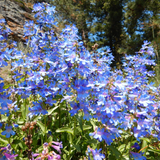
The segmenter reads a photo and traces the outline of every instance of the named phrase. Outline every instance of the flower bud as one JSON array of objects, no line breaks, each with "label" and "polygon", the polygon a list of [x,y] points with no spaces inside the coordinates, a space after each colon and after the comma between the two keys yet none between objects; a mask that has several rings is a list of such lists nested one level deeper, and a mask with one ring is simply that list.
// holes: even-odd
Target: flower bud
[{"label": "flower bud", "polygon": [[30,123],[26,123],[25,126],[27,129],[30,125]]},{"label": "flower bud", "polygon": [[25,126],[22,126],[21,130],[22,128],[22,131],[24,131],[26,130]]},{"label": "flower bud", "polygon": [[31,122],[30,125],[33,126],[34,126],[34,122]]},{"label": "flower bud", "polygon": [[30,126],[29,129],[32,130],[34,129],[34,126]]},{"label": "flower bud", "polygon": [[35,126],[37,123],[36,121],[33,122]]}]

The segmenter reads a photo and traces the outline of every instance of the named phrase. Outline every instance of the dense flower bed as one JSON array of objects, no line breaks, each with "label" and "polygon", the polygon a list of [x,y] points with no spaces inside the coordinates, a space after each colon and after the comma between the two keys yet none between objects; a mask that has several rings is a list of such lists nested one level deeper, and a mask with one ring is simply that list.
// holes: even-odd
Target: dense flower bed
[{"label": "dense flower bed", "polygon": [[[45,3],[39,3],[34,5],[35,18],[38,19],[36,23],[32,21],[26,22],[24,29],[25,33],[24,36],[28,38],[25,44],[33,50],[26,54],[17,49],[17,44],[8,40],[8,35],[11,31],[5,26],[5,19],[0,19],[0,39],[1,43],[0,48],[0,67],[5,67],[9,62],[11,65],[11,73],[12,83],[5,85],[2,78],[0,80],[0,122],[1,134],[0,138],[1,144],[1,155],[6,159],[14,159],[18,158],[39,160],[44,159],[83,159],[92,157],[96,160],[107,159],[128,159],[126,158],[141,159],[151,158],[159,153],[158,145],[154,148],[160,138],[159,109],[159,88],[154,87],[149,81],[149,77],[154,76],[154,72],[148,67],[155,65],[153,49],[146,40],[140,50],[133,56],[126,54],[123,60],[122,70],[115,69],[113,70],[110,66],[114,58],[109,50],[99,53],[97,50],[97,45],[93,46],[94,51],[90,52],[85,48],[77,35],[78,31],[75,26],[67,26],[57,38],[52,26],[57,24],[54,18],[55,8]],[[12,44],[12,48],[7,48],[8,44]]]}]

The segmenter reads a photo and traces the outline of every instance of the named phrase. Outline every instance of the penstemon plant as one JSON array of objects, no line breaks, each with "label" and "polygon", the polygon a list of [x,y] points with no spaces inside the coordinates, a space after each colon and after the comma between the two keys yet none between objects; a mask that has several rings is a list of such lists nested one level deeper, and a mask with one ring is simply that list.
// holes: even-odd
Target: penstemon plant
[{"label": "penstemon plant", "polygon": [[75,26],[66,26],[58,36],[54,31],[53,26],[57,25],[54,18],[55,8],[46,3],[39,3],[34,5],[34,9],[36,22],[32,21],[27,22],[24,26],[24,35],[26,38],[26,46],[30,48],[27,54],[17,49],[17,42],[8,41],[8,35],[11,31],[5,26],[5,19],[0,19],[0,68],[11,64],[11,79],[13,80],[9,85],[5,85],[4,80],[0,78],[0,142],[0,156],[4,159],[56,160],[61,159],[67,160],[90,159],[98,160],[107,159],[111,160],[115,159],[119,160],[138,159],[155,159],[159,153],[160,126],[159,121],[160,114],[159,107],[160,102],[159,95],[160,89],[149,83],[149,77],[154,77],[154,72],[150,70],[149,66],[155,66],[154,53],[153,49],[146,40],[140,50],[133,56],[126,54],[123,60],[122,70],[118,69],[113,70],[110,66],[114,58],[109,50],[99,53],[97,50],[97,43],[92,47],[94,51],[90,52],[85,48],[77,35],[78,31]]}]

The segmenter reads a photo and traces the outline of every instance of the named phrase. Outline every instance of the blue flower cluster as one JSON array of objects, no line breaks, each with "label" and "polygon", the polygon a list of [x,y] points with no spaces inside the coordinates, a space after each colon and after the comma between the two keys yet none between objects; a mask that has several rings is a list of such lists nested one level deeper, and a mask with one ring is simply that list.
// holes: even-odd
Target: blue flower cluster
[{"label": "blue flower cluster", "polygon": [[[36,14],[37,22],[35,23],[32,21],[26,23],[24,27],[25,34],[23,35],[28,37],[26,44],[33,50],[25,54],[15,49],[8,49],[6,43],[2,44],[0,50],[0,67],[7,65],[6,60],[12,60],[12,70],[14,73],[13,77],[17,85],[9,91],[11,95],[13,93],[21,96],[22,99],[30,98],[34,99],[29,109],[29,116],[31,117],[42,114],[43,115],[47,114],[47,106],[51,107],[60,99],[56,99],[56,95],[61,95],[60,103],[65,100],[73,108],[69,111],[72,117],[80,111],[84,112],[84,119],[88,120],[95,117],[101,124],[93,133],[89,135],[100,141],[104,140],[109,146],[115,138],[120,137],[122,132],[129,130],[132,135],[138,140],[142,137],[152,136],[160,139],[159,108],[160,108],[159,97],[159,89],[155,88],[149,81],[149,77],[154,76],[154,71],[147,71],[147,66],[153,66],[155,65],[153,49],[146,40],[140,50],[134,56],[126,55],[123,61],[123,70],[111,70],[110,64],[114,58],[109,50],[104,53],[99,53],[95,52],[91,54],[83,45],[83,43],[77,35],[78,31],[75,26],[67,26],[63,29],[61,34],[57,36],[53,28],[56,24],[53,14],[55,13],[55,8],[45,3],[39,3],[34,5],[34,12],[38,12]],[[12,102],[8,99],[9,95],[5,93],[3,87],[4,83],[0,83],[0,113],[2,114],[9,113],[8,106]],[[1,35],[0,40],[4,41],[9,30],[4,27],[4,20],[0,20],[1,25],[0,30]],[[92,154],[99,155],[97,150],[92,152]]]},{"label": "blue flower cluster", "polygon": [[0,19],[0,43],[1,41],[0,48],[0,67],[3,67],[8,65],[6,61],[6,60],[10,60],[10,53],[13,51],[8,49],[10,48],[7,47],[7,42],[6,42],[8,37],[8,33],[12,32],[10,31],[11,30],[7,28],[5,24],[5,19]]},{"label": "blue flower cluster", "polygon": [[100,152],[102,149],[97,150],[96,148],[95,150],[91,148],[88,146],[86,155],[88,156],[88,160],[91,160],[91,154],[94,160],[103,160],[105,157],[105,155],[100,153]]},{"label": "blue flower cluster", "polygon": [[[16,49],[9,48],[8,46],[12,44],[10,43],[12,42],[8,41],[8,35],[11,31],[11,30],[7,28],[5,24],[5,20],[4,19],[0,19],[0,70],[2,66],[3,67],[4,67],[8,65],[7,61],[11,61],[11,55]],[[10,90],[4,89],[4,85],[3,80],[0,76],[0,115],[5,115],[9,116],[12,111],[16,111],[17,110],[17,106],[10,100],[11,92],[8,91]],[[1,133],[1,134],[6,136],[8,139],[11,135],[15,135],[15,133],[12,129],[12,126],[8,124],[6,124],[5,127],[6,130]],[[2,128],[4,123],[2,120],[0,123],[0,128]],[[15,46],[15,43],[12,43],[13,46]],[[6,154],[8,154],[7,152]]]}]

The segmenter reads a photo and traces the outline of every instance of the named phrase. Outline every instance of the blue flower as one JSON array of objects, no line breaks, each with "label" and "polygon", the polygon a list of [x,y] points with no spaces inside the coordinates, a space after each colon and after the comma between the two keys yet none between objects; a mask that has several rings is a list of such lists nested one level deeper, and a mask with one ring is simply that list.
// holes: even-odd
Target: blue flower
[{"label": "blue flower", "polygon": [[0,23],[5,23],[6,22],[5,19],[0,19]]},{"label": "blue flower", "polygon": [[87,151],[87,153],[86,153],[88,157],[89,160],[90,158],[90,153],[92,153],[93,159],[96,160],[101,160],[105,158],[105,155],[100,153],[100,152],[102,149],[97,150],[96,148],[95,150],[91,148],[88,146]]},{"label": "blue flower", "polygon": [[93,150],[92,151],[92,152],[94,160],[101,160],[105,158],[105,155],[100,153],[100,152],[102,149],[97,150],[97,149]]},{"label": "blue flower", "polygon": [[14,126],[16,129],[19,125],[18,124],[14,124]]},{"label": "blue flower", "polygon": [[48,134],[51,135],[52,135],[52,131],[48,131]]},{"label": "blue flower", "polygon": [[4,83],[0,83],[0,92],[3,92],[4,91],[3,86],[4,88]]},{"label": "blue flower", "polygon": [[30,113],[27,115],[31,117],[35,115],[35,116],[38,115],[43,114],[44,115],[48,113],[47,110],[43,109],[41,105],[42,105],[42,101],[38,101],[41,103],[35,102],[33,102],[34,106],[31,108],[29,108]]},{"label": "blue flower", "polygon": [[80,104],[78,103],[72,103],[70,104],[73,109],[68,112],[72,114],[70,115],[73,116],[80,110]]},{"label": "blue flower", "polygon": [[15,135],[15,133],[12,129],[12,126],[6,126],[5,129],[7,129],[0,134],[5,135],[6,135],[6,138],[10,138],[11,135]]},{"label": "blue flower", "polygon": [[92,137],[98,140],[101,141],[104,139],[102,137],[104,133],[104,129],[100,130],[97,126],[95,129],[95,132],[91,133],[89,133],[90,136],[94,136]]},{"label": "blue flower", "polygon": [[51,15],[56,12],[55,9],[55,7],[49,6],[47,6],[46,9],[46,13],[49,15]]},{"label": "blue flower", "polygon": [[137,153],[130,151],[131,155],[132,158],[133,156],[134,160],[146,160],[146,157],[142,156],[144,154],[142,152],[138,153]]},{"label": "blue flower", "polygon": [[140,147],[138,143],[133,143],[135,144],[131,147],[136,149],[139,150],[140,150]]},{"label": "blue flower", "polygon": [[34,4],[33,7],[33,11],[31,12],[36,12],[44,10],[46,8],[42,5],[44,4],[38,3],[36,4]]},{"label": "blue flower", "polygon": [[3,123],[0,122],[0,130],[2,128],[3,124]]}]

